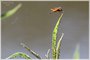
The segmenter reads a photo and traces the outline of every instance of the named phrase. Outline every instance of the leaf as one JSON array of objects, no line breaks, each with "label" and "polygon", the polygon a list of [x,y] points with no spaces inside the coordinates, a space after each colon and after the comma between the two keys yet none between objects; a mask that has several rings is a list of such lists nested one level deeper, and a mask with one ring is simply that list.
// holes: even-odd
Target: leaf
[{"label": "leaf", "polygon": [[11,16],[17,12],[22,5],[21,3],[19,4],[15,7],[7,12],[3,14],[1,14],[1,19],[5,19]]},{"label": "leaf", "polygon": [[17,57],[21,57],[25,59],[32,59],[26,54],[21,52],[17,52],[11,55],[7,58],[5,59],[13,59]]},{"label": "leaf", "polygon": [[49,48],[46,55],[45,55],[48,60],[49,58],[49,56],[50,50]]},{"label": "leaf", "polygon": [[23,43],[21,43],[22,46],[32,54],[37,58],[40,59],[42,58],[38,55],[40,54],[38,54],[33,51],[27,46]]},{"label": "leaf", "polygon": [[79,45],[77,45],[73,56],[74,59],[79,59],[80,57],[79,49]]},{"label": "leaf", "polygon": [[56,59],[59,59],[60,53],[61,42],[64,35],[64,34],[63,32],[57,44],[56,53],[57,51],[56,55]]},{"label": "leaf", "polygon": [[56,59],[56,41],[58,29],[59,24],[63,15],[63,13],[62,13],[59,18],[54,28],[52,35],[52,55],[53,59]]}]

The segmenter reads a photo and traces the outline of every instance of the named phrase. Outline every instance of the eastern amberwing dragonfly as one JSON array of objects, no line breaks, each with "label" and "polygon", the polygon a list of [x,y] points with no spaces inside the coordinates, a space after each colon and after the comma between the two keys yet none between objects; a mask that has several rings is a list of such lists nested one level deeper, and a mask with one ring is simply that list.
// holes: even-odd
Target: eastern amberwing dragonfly
[{"label": "eastern amberwing dragonfly", "polygon": [[59,12],[63,11],[61,7],[57,7],[55,8],[51,8],[51,13],[54,12]]}]

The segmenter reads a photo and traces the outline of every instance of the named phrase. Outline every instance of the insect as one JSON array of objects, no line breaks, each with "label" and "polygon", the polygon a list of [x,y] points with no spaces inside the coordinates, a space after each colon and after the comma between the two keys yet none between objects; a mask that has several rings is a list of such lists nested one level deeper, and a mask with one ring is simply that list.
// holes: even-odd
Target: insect
[{"label": "insect", "polygon": [[53,8],[52,7],[51,12],[59,12],[63,11],[61,7],[55,7],[57,8]]}]

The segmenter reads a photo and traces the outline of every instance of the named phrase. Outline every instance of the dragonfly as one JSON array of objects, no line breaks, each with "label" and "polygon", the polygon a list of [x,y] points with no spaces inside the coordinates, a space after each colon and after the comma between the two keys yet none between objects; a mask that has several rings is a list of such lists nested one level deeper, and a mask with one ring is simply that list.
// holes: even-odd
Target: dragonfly
[{"label": "dragonfly", "polygon": [[54,12],[62,12],[63,11],[61,7],[57,7],[55,8],[51,8],[51,13]]}]

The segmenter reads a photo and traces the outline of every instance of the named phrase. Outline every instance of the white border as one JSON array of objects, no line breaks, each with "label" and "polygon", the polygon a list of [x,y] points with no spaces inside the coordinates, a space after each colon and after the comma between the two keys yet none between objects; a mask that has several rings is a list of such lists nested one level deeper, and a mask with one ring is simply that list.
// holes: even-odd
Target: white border
[{"label": "white border", "polygon": [[[90,42],[90,11],[89,13],[89,44]],[[90,58],[90,43],[89,45],[89,60]],[[90,9],[90,0],[89,1],[89,11]]]},{"label": "white border", "polygon": [[90,1],[88,0],[0,0],[3,1]]},{"label": "white border", "polygon": [[[89,1],[89,9],[90,11],[90,0],[0,0],[0,17],[1,15],[1,1]],[[1,17],[0,19],[0,49],[1,47]],[[56,59],[59,60],[78,60],[76,59]],[[10,60],[27,60],[25,59],[7,59]],[[1,48],[0,50],[0,60],[7,60],[5,59],[1,59]],[[90,55],[89,55],[89,59],[78,59],[81,60],[89,60],[90,59]],[[90,18],[89,20],[89,31],[90,29]],[[89,51],[90,49],[90,44],[89,45]],[[40,59],[43,60],[48,60],[46,59]],[[90,12],[89,11],[89,16],[90,16]],[[38,60],[36,59],[31,59],[34,60]],[[52,59],[47,59],[50,60],[54,60]],[[88,33],[90,34],[90,32]],[[90,35],[88,36],[90,37]],[[88,39],[90,40],[90,38]],[[90,43],[90,41],[88,42]],[[90,52],[88,53],[90,54]]]}]

